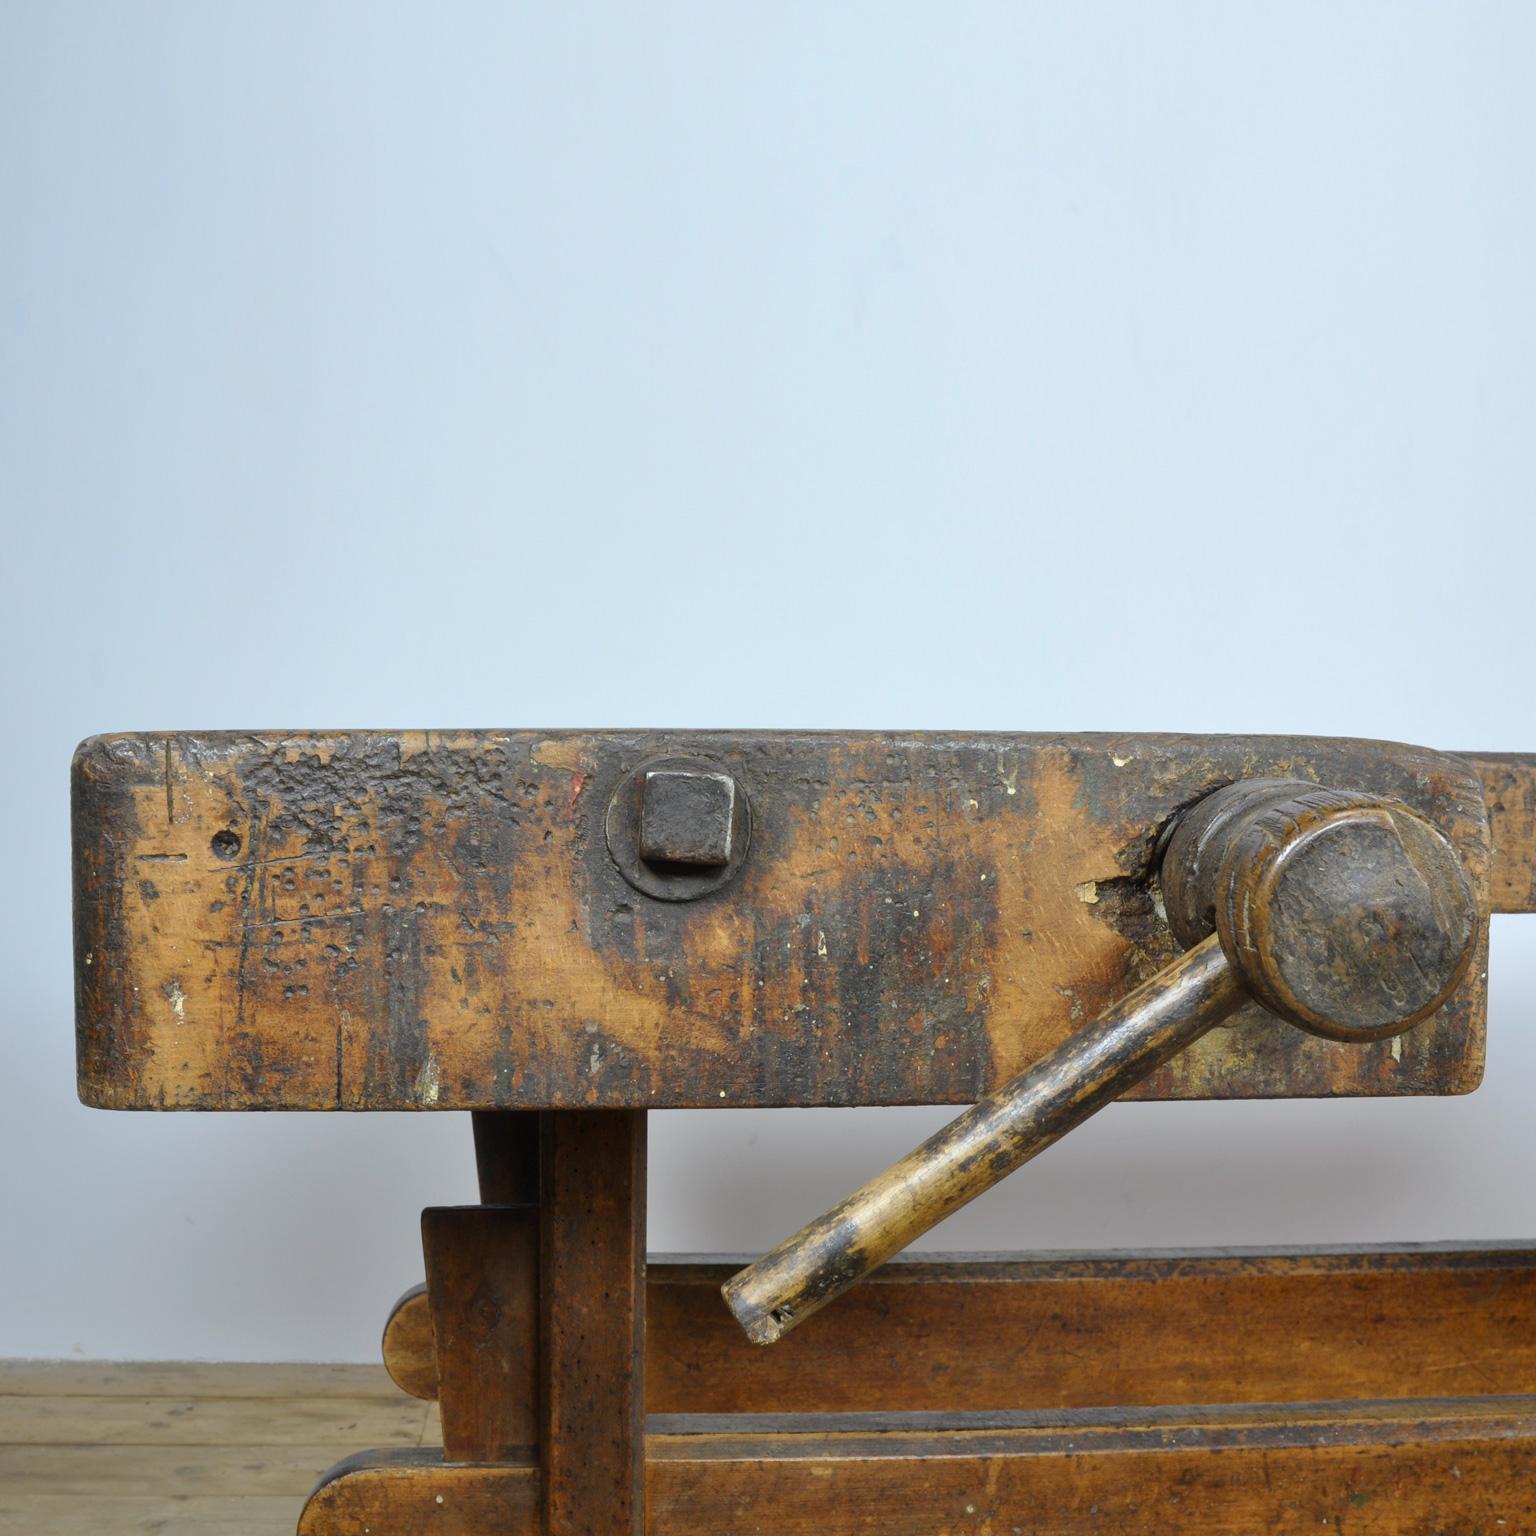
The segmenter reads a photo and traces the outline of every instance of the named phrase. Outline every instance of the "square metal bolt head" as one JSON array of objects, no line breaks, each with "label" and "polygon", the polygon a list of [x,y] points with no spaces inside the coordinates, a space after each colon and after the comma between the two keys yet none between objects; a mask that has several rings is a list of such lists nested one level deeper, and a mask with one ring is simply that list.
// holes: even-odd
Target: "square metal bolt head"
[{"label": "square metal bolt head", "polygon": [[646,771],[640,821],[639,854],[648,863],[679,864],[718,868],[731,861],[736,792],[734,780],[727,774],[702,770],[666,768]]}]

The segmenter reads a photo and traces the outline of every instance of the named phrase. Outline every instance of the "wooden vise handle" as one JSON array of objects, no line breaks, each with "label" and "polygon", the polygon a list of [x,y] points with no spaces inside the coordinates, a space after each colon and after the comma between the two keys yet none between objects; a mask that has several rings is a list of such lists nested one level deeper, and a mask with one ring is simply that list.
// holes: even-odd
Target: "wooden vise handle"
[{"label": "wooden vise handle", "polygon": [[1442,1007],[1466,971],[1481,917],[1455,851],[1436,828],[1398,802],[1286,780],[1243,780],[1207,797],[1183,817],[1169,840],[1161,869],[1165,909],[1185,954],[1023,1073],[993,1092],[901,1160],[726,1283],[722,1292],[731,1311],[754,1342],[771,1343],[963,1205],[978,1196],[1183,1050],[1250,999],[1308,1032],[1339,1041],[1378,1040],[1407,1030]]}]

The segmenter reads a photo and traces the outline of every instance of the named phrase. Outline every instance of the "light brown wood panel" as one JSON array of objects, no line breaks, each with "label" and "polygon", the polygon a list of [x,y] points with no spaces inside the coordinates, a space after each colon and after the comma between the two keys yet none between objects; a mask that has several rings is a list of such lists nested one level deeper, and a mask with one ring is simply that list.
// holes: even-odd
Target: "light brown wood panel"
[{"label": "light brown wood panel", "polygon": [[[1271,774],[1394,796],[1421,812],[1453,841],[1486,913],[1489,851],[1483,781],[1467,762],[1416,747],[1313,738],[891,733],[482,732],[165,734],[99,737],[81,745],[73,776],[79,1089],[88,1103],[112,1108],[462,1109],[968,1102],[1025,1067],[1173,955],[1152,876],[1156,839],[1180,809],[1233,778]],[[1481,1075],[1485,983],[1481,955],[1451,1003],[1399,1041],[1345,1047],[1275,1026],[1255,1005],[1159,1071],[1140,1097],[1223,1097],[1467,1091]],[[626,884],[605,845],[605,812],[617,785],[649,757],[682,752],[725,765],[752,804],[751,849],[735,881],[696,901],[657,901]]]},{"label": "light brown wood panel", "polygon": [[355,1443],[359,1440],[383,1445],[420,1446],[432,1420],[423,1404],[406,1398],[392,1400],[323,1398],[199,1399],[103,1397],[50,1398],[30,1395],[0,1397],[0,1444],[61,1444],[174,1445]]},{"label": "light brown wood panel", "polygon": [[355,1444],[305,1443],[297,1444],[144,1445],[140,1444],[0,1445],[0,1489],[13,1496],[67,1494],[77,1498],[166,1498],[219,1497],[304,1499],[325,1470],[355,1452]]},{"label": "light brown wood panel", "polygon": [[157,1498],[150,1496],[112,1499],[109,1504],[79,1498],[66,1492],[0,1502],[0,1532],[7,1536],[173,1536],[201,1536],[208,1531],[220,1536],[293,1536],[297,1505],[292,1498],[224,1497]]},{"label": "light brown wood panel", "polygon": [[[291,1536],[306,1497],[326,1469],[354,1449],[360,1436],[397,1426],[401,1399],[378,1367],[160,1363],[14,1362],[0,1363],[0,1531],[7,1536],[72,1536],[76,1533],[216,1531],[234,1536]],[[435,1427],[435,1407],[418,1421],[413,1403],[404,1420],[429,1439]],[[68,1443],[50,1443],[46,1435],[68,1436]]]},{"label": "light brown wood panel", "polygon": [[[647,1271],[646,1405],[654,1413],[1013,1409],[1536,1393],[1536,1247],[1511,1244],[1479,1248],[1442,1245],[1304,1252],[915,1259],[891,1263],[770,1350],[748,1343],[725,1309],[718,1288],[742,1261],[653,1260]],[[415,1348],[400,1362],[385,1354],[395,1378],[424,1397],[434,1390],[432,1355]],[[392,1324],[391,1336],[419,1338],[426,1318],[425,1299],[408,1292]]]},{"label": "light brown wood panel", "polygon": [[169,1397],[180,1398],[261,1397],[326,1397],[394,1399],[394,1386],[384,1366],[371,1364],[233,1362],[124,1362],[67,1360],[0,1360],[0,1395]]}]

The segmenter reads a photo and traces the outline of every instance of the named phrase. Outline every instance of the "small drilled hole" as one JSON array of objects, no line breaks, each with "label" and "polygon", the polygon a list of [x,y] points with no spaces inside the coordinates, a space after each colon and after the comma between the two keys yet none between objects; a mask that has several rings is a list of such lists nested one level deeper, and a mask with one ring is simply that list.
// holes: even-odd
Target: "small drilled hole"
[{"label": "small drilled hole", "polygon": [[233,860],[238,854],[241,847],[241,840],[238,834],[231,830],[225,829],[215,834],[211,840],[211,851],[216,857],[226,860]]}]

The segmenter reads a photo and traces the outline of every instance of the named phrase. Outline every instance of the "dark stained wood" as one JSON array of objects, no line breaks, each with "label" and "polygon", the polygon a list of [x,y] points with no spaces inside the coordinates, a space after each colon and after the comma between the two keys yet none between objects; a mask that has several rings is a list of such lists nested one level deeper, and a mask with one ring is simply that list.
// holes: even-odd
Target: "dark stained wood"
[{"label": "dark stained wood", "polygon": [[1441,833],[1399,801],[1353,791],[1283,780],[1248,778],[1206,797],[1177,821],[1158,870],[1170,929],[1188,947],[1216,934],[1249,993],[1277,1017],[1327,1039],[1353,1045],[1399,1035],[1439,1012],[1466,971],[1484,914],[1454,850]]},{"label": "dark stained wood", "polygon": [[540,1197],[539,1151],[541,1135],[540,1118],[536,1112],[512,1111],[508,1112],[476,1112],[471,1117],[480,1203],[487,1205],[537,1205]]},{"label": "dark stained wood", "polygon": [[[838,1425],[834,1419],[731,1434],[706,1422],[661,1424],[650,1440],[646,1474],[652,1536],[933,1536],[937,1533],[1029,1532],[1029,1536],[1164,1536],[1171,1531],[1230,1536],[1389,1532],[1394,1536],[1448,1536],[1536,1530],[1536,1399],[1518,1397],[1260,1408],[1122,1410],[1092,1414],[979,1416],[960,1427]],[[446,1468],[420,1452],[359,1458],[332,1474],[306,1508],[299,1536],[531,1533],[536,1531],[537,1473],[530,1467]]]},{"label": "dark stained wood", "polygon": [[645,1531],[644,1458],[644,1397],[646,1118],[643,1111],[560,1111],[543,1116],[541,1321],[543,1424],[542,1446],[544,1510],[547,1536],[612,1536]]},{"label": "dark stained wood", "polygon": [[532,1460],[541,1432],[539,1412],[540,1370],[541,1115],[531,1111],[474,1114],[473,1133],[481,1206],[424,1210],[422,1227],[433,1338],[441,1365],[438,1387],[445,1457],[454,1462]]},{"label": "dark stained wood", "polygon": [[[79,1078],[87,1103],[119,1108],[506,1108],[971,1102],[1026,1067],[1174,956],[1149,875],[1157,837],[1177,813],[1223,783],[1253,775],[1288,776],[1401,798],[1452,840],[1485,911],[1489,854],[1482,778],[1456,757],[1383,743],[1275,737],[484,732],[134,735],[83,743],[73,769]],[[1449,1005],[1403,1040],[1347,1049],[1280,1030],[1255,1006],[1160,1070],[1138,1095],[1183,1097],[1467,1091],[1481,1075],[1485,991],[1481,951]],[[732,773],[751,802],[751,849],[735,880],[696,901],[656,901],[628,885],[607,852],[604,815],[614,788],[645,760],[670,753],[706,757]]]},{"label": "dark stained wood", "polygon": [[430,1208],[421,1215],[428,1295],[439,1370],[438,1392],[445,1458],[455,1462],[531,1460],[539,1437],[539,1262],[540,1214],[537,1205]]},{"label": "dark stained wood", "polygon": [[[1482,1248],[1450,1246],[1151,1255],[1015,1256],[895,1260],[846,1297],[835,1315],[814,1319],[775,1350],[760,1350],[745,1340],[719,1300],[719,1287],[739,1266],[739,1261],[654,1260],[647,1269],[646,1403],[652,1414],[1044,1409],[1536,1393],[1536,1248],[1512,1244]],[[385,1338],[404,1340],[401,1354],[386,1346],[386,1366],[403,1389],[425,1399],[435,1396],[435,1367],[416,1342],[430,1332],[421,1288],[402,1297]]]}]

